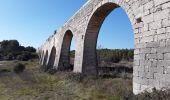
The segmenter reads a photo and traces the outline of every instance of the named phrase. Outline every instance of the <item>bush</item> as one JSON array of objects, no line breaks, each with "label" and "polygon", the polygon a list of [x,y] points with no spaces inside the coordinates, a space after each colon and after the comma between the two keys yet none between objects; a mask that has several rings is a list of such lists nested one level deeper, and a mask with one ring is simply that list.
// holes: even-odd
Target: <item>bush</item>
[{"label": "bush", "polygon": [[118,57],[112,57],[111,61],[114,63],[118,63],[122,60]]},{"label": "bush", "polygon": [[21,55],[19,55],[15,58],[18,60],[23,61],[24,57]]},{"label": "bush", "polygon": [[0,69],[0,73],[11,72],[11,70],[9,69]]},{"label": "bush", "polygon": [[26,66],[20,63],[19,63],[15,65],[13,69],[14,72],[16,73],[20,73],[24,71],[25,67]]},{"label": "bush", "polygon": [[14,59],[14,55],[11,53],[10,53],[6,56],[6,60],[13,60]]}]

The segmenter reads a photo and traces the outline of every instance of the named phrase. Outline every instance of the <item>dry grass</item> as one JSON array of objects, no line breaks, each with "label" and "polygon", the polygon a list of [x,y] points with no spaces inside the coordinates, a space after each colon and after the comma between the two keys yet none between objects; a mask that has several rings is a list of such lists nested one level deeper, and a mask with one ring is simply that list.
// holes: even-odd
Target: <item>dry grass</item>
[{"label": "dry grass", "polygon": [[[165,97],[169,98],[168,97],[169,92],[164,93],[163,91],[156,91],[156,89],[154,93],[144,93],[140,95],[136,96],[133,95],[132,90],[132,80],[130,79],[114,78],[103,78],[101,77],[93,79],[91,78],[83,78],[82,80],[81,74],[74,74],[70,72],[58,72],[53,75],[48,74],[41,71],[37,62],[30,62],[32,61],[24,62],[13,61],[9,61],[7,62],[1,62],[3,65],[0,66],[0,70],[5,69],[9,71],[7,72],[0,72],[0,100],[168,100],[170,99],[165,99]],[[16,74],[12,71],[12,67],[17,63],[21,63],[27,66],[23,73],[17,74]],[[160,99],[155,99],[155,98],[159,98]]]},{"label": "dry grass", "polygon": [[[9,70],[9,72],[1,72],[0,75],[0,100],[114,100],[111,98],[122,99],[121,95],[117,96],[119,94],[123,94],[124,90],[131,91],[132,89],[131,80],[115,79],[107,79],[101,78],[95,79],[85,78],[81,81],[79,76],[70,72],[57,72],[56,74],[52,75],[45,73],[40,71],[38,63],[34,62],[25,62],[13,61],[10,61],[6,62],[0,62],[2,64],[0,68],[0,70],[5,69],[5,70]],[[21,63],[25,65],[26,65],[26,69],[23,73],[17,74],[14,73],[12,69],[17,63]],[[124,85],[127,84],[126,86]]]}]

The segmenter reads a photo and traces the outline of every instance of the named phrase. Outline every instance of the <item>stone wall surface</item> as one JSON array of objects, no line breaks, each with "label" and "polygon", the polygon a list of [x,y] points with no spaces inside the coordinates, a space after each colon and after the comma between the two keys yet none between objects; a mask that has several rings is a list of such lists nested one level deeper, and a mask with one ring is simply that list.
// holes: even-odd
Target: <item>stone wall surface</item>
[{"label": "stone wall surface", "polygon": [[[75,39],[76,45],[76,49],[74,67],[74,72],[82,73],[85,75],[96,75],[97,71],[96,67],[97,65],[96,60],[97,62],[96,55],[96,43],[99,30],[105,18],[110,12],[119,7],[122,7],[128,16],[134,31],[134,43],[135,47],[134,54],[133,81],[133,92],[136,94],[140,93],[146,90],[150,91],[154,87],[160,89],[170,87],[170,0],[88,0],[86,4],[79,10],[58,30],[51,36],[47,40],[39,49],[40,55],[40,63],[48,67],[50,63],[54,63],[52,67],[57,70],[61,69],[65,67],[69,64],[69,56],[68,54],[72,37],[76,38]],[[55,48],[56,54],[51,55],[52,48]],[[55,57],[55,60],[53,59],[54,62],[48,60]]]}]

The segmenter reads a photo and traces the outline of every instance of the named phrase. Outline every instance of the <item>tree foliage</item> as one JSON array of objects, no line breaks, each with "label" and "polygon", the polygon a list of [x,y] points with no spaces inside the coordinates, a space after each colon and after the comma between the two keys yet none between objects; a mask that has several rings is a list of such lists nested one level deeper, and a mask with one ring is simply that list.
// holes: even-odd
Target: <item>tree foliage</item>
[{"label": "tree foliage", "polygon": [[[96,51],[97,52],[97,56],[98,62],[104,61],[107,62],[119,63],[118,62],[123,60],[128,61],[132,61],[133,59],[134,53],[134,49],[106,49],[108,48],[104,49],[101,48]],[[75,50],[71,50],[73,51],[70,51],[70,57],[73,58],[74,58],[75,54]]]},{"label": "tree foliage", "polygon": [[28,46],[29,47],[20,46],[19,42],[16,40],[2,40],[4,41],[0,42],[0,59],[3,60],[16,60],[14,59],[21,60],[27,60],[37,57],[36,50],[35,48]]},{"label": "tree foliage", "polygon": [[133,60],[134,52],[133,54],[134,50],[132,49],[99,49],[97,52],[97,54],[98,60],[107,62],[111,62],[116,63],[123,60],[129,61]]}]

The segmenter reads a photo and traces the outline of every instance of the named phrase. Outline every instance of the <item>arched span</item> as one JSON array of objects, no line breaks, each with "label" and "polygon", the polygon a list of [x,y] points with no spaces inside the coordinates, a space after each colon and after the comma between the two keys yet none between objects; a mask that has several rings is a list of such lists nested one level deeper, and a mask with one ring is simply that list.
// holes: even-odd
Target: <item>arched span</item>
[{"label": "arched span", "polygon": [[42,64],[43,59],[44,55],[44,51],[42,51],[40,57],[40,64]]},{"label": "arched span", "polygon": [[85,35],[84,44],[83,61],[83,65],[82,70],[84,74],[89,75],[97,75],[97,56],[96,49],[98,34],[103,22],[104,22],[105,19],[109,14],[111,12],[115,9],[119,7],[120,7],[120,6],[114,3],[109,2],[104,4],[98,8],[96,10],[91,17],[88,24]]},{"label": "arched span", "polygon": [[53,68],[54,66],[56,55],[56,47],[53,46],[51,50],[51,51],[48,64],[47,66],[47,70]]},{"label": "arched span", "polygon": [[43,66],[46,67],[47,65],[48,53],[48,51],[46,51],[43,62]]},{"label": "arched span", "polygon": [[58,70],[64,70],[71,66],[70,63],[70,49],[71,43],[73,36],[72,31],[69,30],[67,31],[66,32],[63,39],[62,44],[61,51],[60,55],[59,62]]}]

